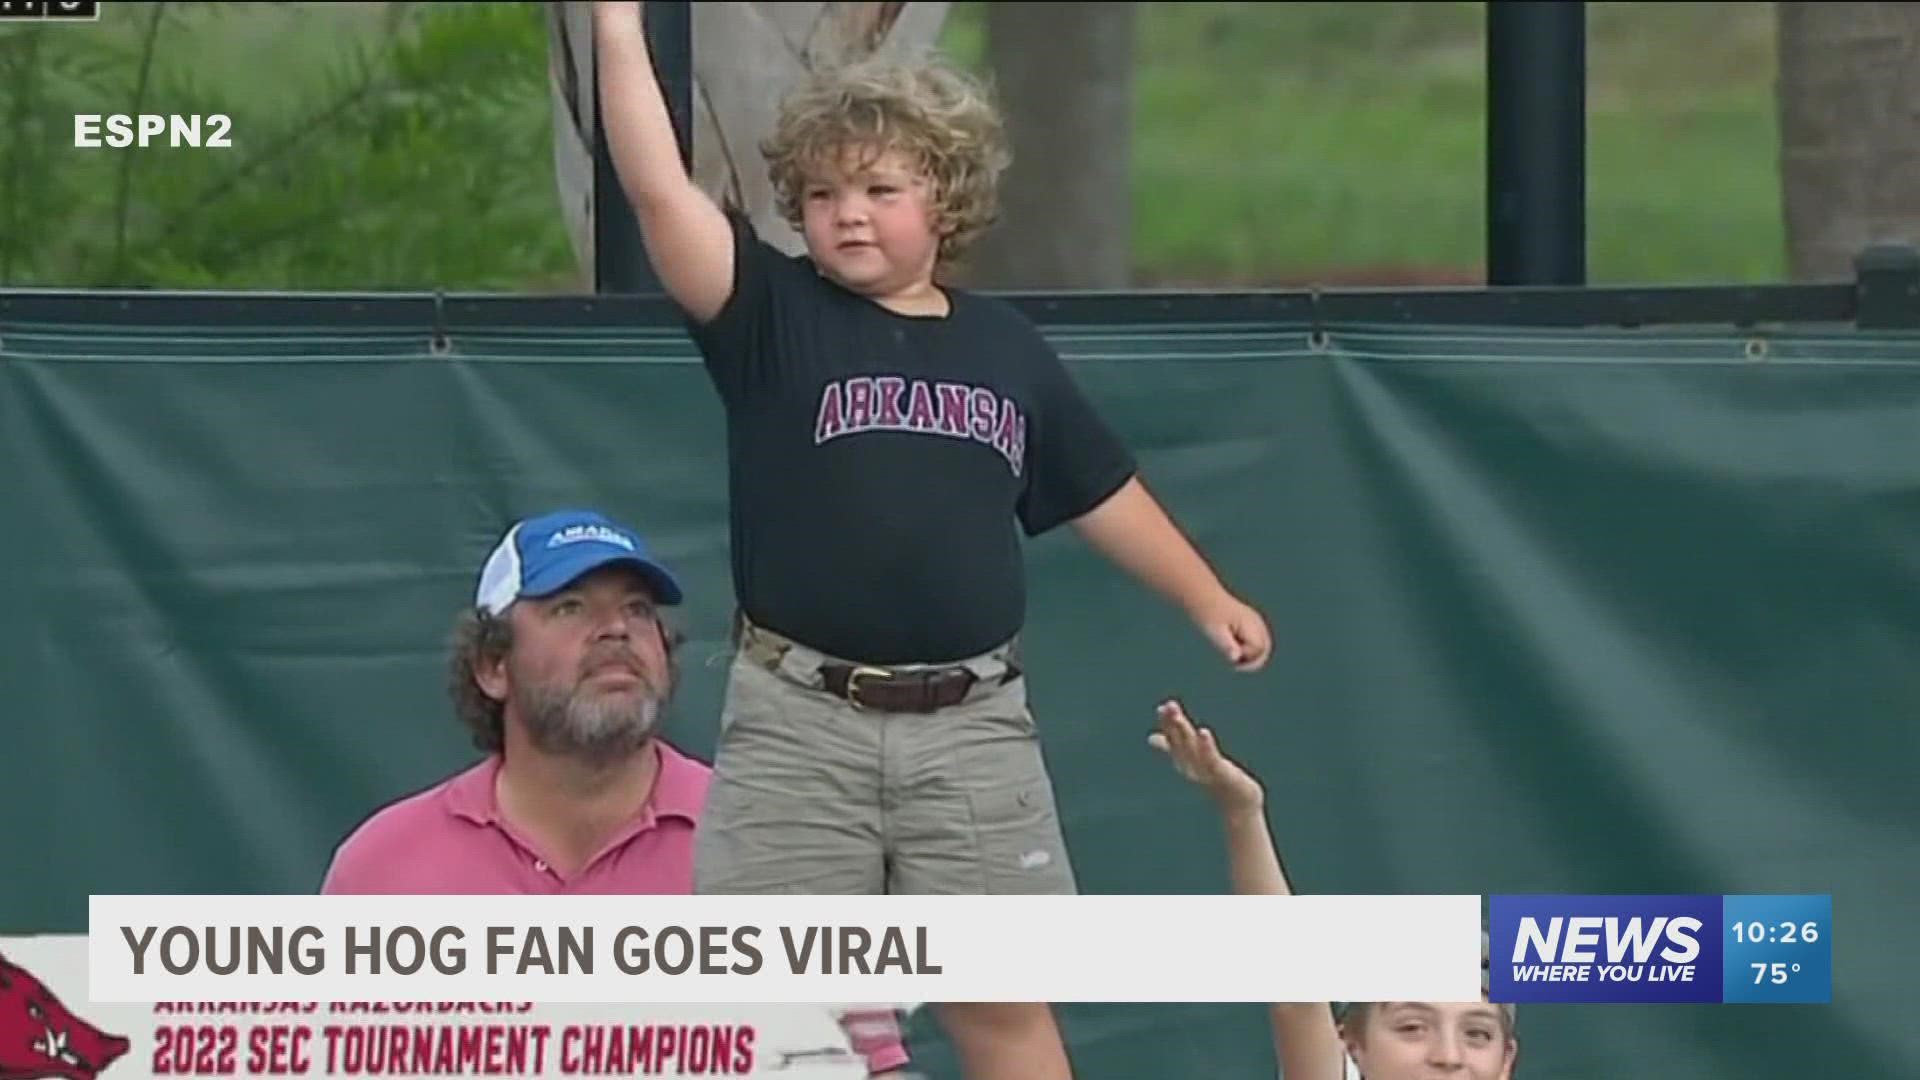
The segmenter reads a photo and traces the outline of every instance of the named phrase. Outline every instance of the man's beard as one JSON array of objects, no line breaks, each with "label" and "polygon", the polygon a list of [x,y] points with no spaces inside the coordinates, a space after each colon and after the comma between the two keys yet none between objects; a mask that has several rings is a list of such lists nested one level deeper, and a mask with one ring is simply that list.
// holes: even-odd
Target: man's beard
[{"label": "man's beard", "polygon": [[615,762],[644,749],[657,729],[671,693],[671,684],[663,690],[650,678],[640,676],[644,685],[636,691],[595,693],[577,682],[571,689],[558,681],[536,684],[516,681],[515,690],[519,714],[531,744],[541,752],[594,764]]}]

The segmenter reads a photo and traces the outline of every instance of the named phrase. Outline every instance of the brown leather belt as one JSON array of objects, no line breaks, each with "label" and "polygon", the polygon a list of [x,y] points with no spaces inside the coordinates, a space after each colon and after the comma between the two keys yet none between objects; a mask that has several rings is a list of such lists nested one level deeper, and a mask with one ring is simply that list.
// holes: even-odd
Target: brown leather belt
[{"label": "brown leather belt", "polygon": [[978,677],[966,667],[951,667],[906,671],[896,671],[878,667],[828,662],[819,668],[825,690],[858,707],[893,712],[929,713],[962,703],[976,683]]},{"label": "brown leather belt", "polygon": [[[827,659],[810,665],[820,678],[820,689],[861,709],[909,713],[931,713],[963,703],[983,680],[966,663],[896,669]],[[796,644],[778,633],[755,626],[743,614],[735,612],[734,641],[748,659],[774,673],[812,687],[811,679],[787,668],[785,660]],[[998,676],[985,679],[994,687],[1008,685],[1024,676],[1016,642],[994,652],[1004,671]]]}]

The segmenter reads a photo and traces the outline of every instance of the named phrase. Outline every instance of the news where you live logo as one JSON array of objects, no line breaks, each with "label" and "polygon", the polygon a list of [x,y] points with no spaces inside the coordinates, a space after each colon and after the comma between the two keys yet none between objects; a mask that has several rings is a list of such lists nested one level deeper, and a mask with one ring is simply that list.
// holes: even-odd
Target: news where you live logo
[{"label": "news where you live logo", "polygon": [[1692,1004],[1831,1004],[1832,992],[1832,903],[1830,895],[1494,895],[1490,900],[1489,998],[1496,1003]]}]

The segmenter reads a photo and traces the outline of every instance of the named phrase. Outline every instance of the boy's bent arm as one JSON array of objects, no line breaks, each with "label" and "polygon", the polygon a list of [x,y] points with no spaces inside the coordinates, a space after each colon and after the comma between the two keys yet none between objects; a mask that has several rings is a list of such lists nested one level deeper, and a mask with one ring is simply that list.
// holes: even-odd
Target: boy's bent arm
[{"label": "boy's bent arm", "polygon": [[1245,671],[1263,666],[1270,650],[1270,639],[1263,619],[1253,609],[1230,593],[1209,565],[1136,475],[1099,505],[1073,522],[1074,529],[1093,547],[1124,570],[1184,610],[1229,660]]},{"label": "boy's bent arm", "polygon": [[696,322],[708,323],[723,309],[733,289],[733,240],[730,224],[717,204],[693,182],[682,162],[680,148],[650,56],[640,3],[599,1],[594,5],[595,66],[609,154],[640,226],[649,261],[668,295]]}]

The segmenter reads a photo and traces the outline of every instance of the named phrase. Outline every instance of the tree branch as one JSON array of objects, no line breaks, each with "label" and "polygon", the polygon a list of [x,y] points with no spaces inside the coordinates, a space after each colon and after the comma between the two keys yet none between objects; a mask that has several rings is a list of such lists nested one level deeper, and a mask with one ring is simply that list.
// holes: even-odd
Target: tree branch
[{"label": "tree branch", "polygon": [[[128,153],[120,155],[116,196],[116,216],[114,250],[109,276],[117,285],[125,271],[126,244],[132,169],[139,155]],[[159,31],[163,21],[167,5],[164,1],[152,4],[151,16],[146,27],[130,114],[141,115],[149,86]]]},{"label": "tree branch", "polygon": [[725,182],[724,203],[744,213],[749,212],[740,178],[739,167],[725,129],[713,104],[709,91],[704,82],[696,81],[694,88],[711,121],[715,136],[715,143],[724,161]]},{"label": "tree branch", "polygon": [[37,110],[36,92],[39,87],[38,52],[43,40],[44,28],[35,26],[24,29],[25,43],[16,50],[5,50],[16,58],[15,69],[7,74],[7,83],[16,88],[15,107],[9,117],[8,167],[3,199],[6,216],[5,244],[0,244],[0,283],[11,283],[15,252],[28,246],[20,241],[20,217],[29,200],[24,197],[29,154],[33,151],[27,131]]},{"label": "tree branch", "polygon": [[329,107],[290,128],[278,139],[256,155],[237,166],[205,191],[192,205],[177,213],[159,229],[158,239],[163,242],[173,237],[194,217],[226,197],[254,173],[297,149],[306,138],[339,122],[341,118],[378,91],[386,88],[386,83],[376,72],[389,61],[396,46],[389,36],[376,64],[370,66],[366,79]]}]

